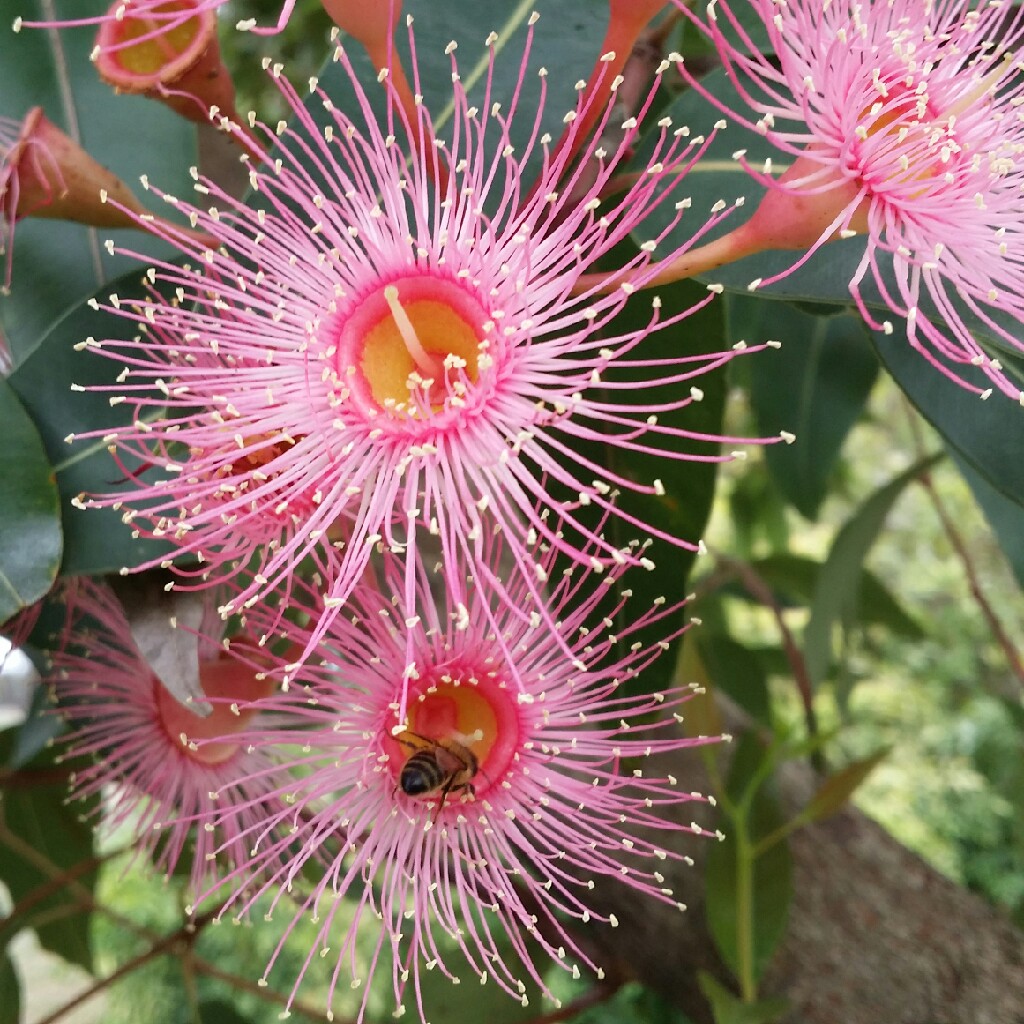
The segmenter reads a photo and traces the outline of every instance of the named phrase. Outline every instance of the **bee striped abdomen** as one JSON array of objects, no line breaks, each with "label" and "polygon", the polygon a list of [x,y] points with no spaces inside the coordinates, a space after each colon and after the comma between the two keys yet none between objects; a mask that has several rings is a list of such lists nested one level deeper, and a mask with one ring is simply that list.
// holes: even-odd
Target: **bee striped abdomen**
[{"label": "bee striped abdomen", "polygon": [[409,796],[416,796],[431,792],[443,786],[449,775],[432,752],[423,749],[411,755],[402,768],[399,780],[400,789]]}]

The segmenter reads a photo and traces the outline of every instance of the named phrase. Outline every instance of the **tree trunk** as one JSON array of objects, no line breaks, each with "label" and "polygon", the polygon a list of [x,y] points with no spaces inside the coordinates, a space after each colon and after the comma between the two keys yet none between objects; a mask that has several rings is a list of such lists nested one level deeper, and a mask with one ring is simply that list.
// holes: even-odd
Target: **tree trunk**
[{"label": "tree trunk", "polygon": [[[792,1006],[783,1024],[1024,1024],[1024,935],[991,905],[934,870],[859,811],[848,807],[826,820],[801,829],[790,837],[794,890],[786,933],[761,981],[759,996],[784,996]],[[637,977],[684,1010],[696,1024],[711,1024],[710,1010],[696,983],[697,970],[709,971],[735,991],[735,985],[716,954],[705,923],[703,865],[711,841],[680,832],[671,848],[694,859],[694,866],[671,861],[659,866],[687,911],[644,900],[612,881],[595,891],[596,905],[617,915],[619,926],[587,929],[598,961],[610,968],[611,977]],[[778,794],[789,815],[804,804],[818,786],[810,767],[790,764],[777,773]],[[700,755],[693,753],[669,766],[688,790],[710,791]],[[696,816],[691,805],[682,807],[679,817],[685,825]],[[713,822],[711,809],[699,819],[705,826]]]}]

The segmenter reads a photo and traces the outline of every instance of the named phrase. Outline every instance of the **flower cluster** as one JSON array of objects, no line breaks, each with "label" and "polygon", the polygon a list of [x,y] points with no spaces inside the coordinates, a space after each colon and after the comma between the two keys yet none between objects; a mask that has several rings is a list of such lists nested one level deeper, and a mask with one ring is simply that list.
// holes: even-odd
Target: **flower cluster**
[{"label": "flower cluster", "polygon": [[[200,590],[239,634],[224,648],[202,641],[196,681],[214,710],[200,719],[166,691],[109,590],[73,588],[68,635],[55,663],[55,690],[72,721],[68,749],[97,758],[75,781],[82,797],[119,778],[112,823],[132,821],[140,848],[170,871],[196,833],[191,882],[199,900],[244,917],[260,902],[288,915],[282,945],[306,916],[320,923],[314,954],[337,948],[330,999],[369,915],[386,922],[367,965],[350,970],[354,984],[390,959],[395,1003],[403,1009],[408,985],[421,1016],[424,966],[459,975],[442,935],[475,972],[521,999],[528,980],[546,988],[527,941],[573,972],[594,965],[568,924],[608,916],[587,896],[597,880],[616,877],[645,896],[674,903],[659,861],[678,856],[665,833],[714,834],[693,823],[677,757],[695,743],[679,727],[688,690],[649,693],[636,678],[682,629],[681,602],[631,613],[621,574],[650,565],[654,540],[695,549],[697,540],[655,530],[618,503],[622,492],[658,500],[666,488],[629,468],[632,455],[720,462],[751,438],[714,436],[682,426],[680,414],[702,400],[701,377],[756,347],[686,346],[689,324],[716,296],[670,313],[645,298],[643,316],[623,316],[633,293],[654,275],[657,240],[631,253],[625,245],[644,216],[668,205],[667,235],[690,206],[678,187],[709,142],[651,113],[665,62],[632,101],[617,94],[624,79],[599,63],[558,141],[542,132],[548,73],[540,70],[540,106],[521,105],[537,19],[532,17],[512,103],[491,95],[499,47],[489,38],[484,103],[470,101],[451,45],[452,115],[444,127],[385,74],[379,96],[363,89],[343,46],[333,56],[356,101],[343,111],[314,80],[305,103],[278,68],[271,70],[292,117],[274,130],[219,112],[220,126],[246,151],[253,194],[243,202],[196,172],[196,204],[159,192],[192,226],[161,231],[187,259],[151,263],[146,298],[94,303],[132,326],[132,337],[89,338],[80,348],[123,366],[109,397],[132,410],[126,424],[81,436],[108,444],[128,489],[80,497],[83,506],[116,506],[134,531],[173,542],[177,556],[131,567],[172,569],[175,590]],[[586,273],[623,250],[614,291],[579,286]],[[644,126],[652,155],[647,174],[621,176]],[[677,353],[654,357],[645,346],[663,336],[681,339]],[[612,520],[647,539],[613,540]],[[727,215],[717,212],[694,228],[695,240]],[[652,644],[649,629],[661,623],[667,638]],[[411,23],[412,82],[419,78]],[[343,896],[355,911],[336,917]]]},{"label": "flower cluster", "polygon": [[[552,995],[531,948],[568,970],[599,969],[579,939],[578,923],[613,919],[591,891],[614,878],[641,897],[676,904],[660,862],[679,857],[678,833],[717,834],[689,817],[706,798],[686,790],[684,752],[710,740],[681,730],[689,688],[656,688],[644,672],[683,630],[683,591],[636,611],[622,580],[701,542],[654,523],[654,513],[685,499],[674,481],[685,461],[726,462],[771,439],[705,432],[689,418],[704,397],[705,376],[769,346],[700,338],[722,288],[649,297],[638,293],[769,248],[803,249],[790,271],[833,239],[864,233],[868,245],[849,287],[865,320],[881,327],[863,286],[869,279],[927,360],[954,379],[971,362],[1007,395],[1021,391],[976,335],[1021,349],[1010,321],[1024,320],[1018,44],[1024,19],[966,1],[750,0],[775,52],[762,54],[727,0],[695,15],[681,0],[610,0],[606,45],[553,138],[548,70],[534,67],[538,15],[529,18],[518,60],[492,32],[465,83],[454,41],[443,52],[445,94],[430,114],[411,17],[398,46],[400,0],[323,0],[340,29],[365,49],[377,81],[334,34],[330,65],[302,97],[278,64],[265,62],[289,116],[274,127],[239,117],[217,43],[217,0],[118,0],[105,14],[24,26],[97,26],[96,70],[107,82],[219,127],[242,151],[251,190],[244,198],[194,168],[191,200],[142,183],[188,227],[157,218],[96,164],[81,190],[87,158],[34,109],[21,123],[0,119],[0,210],[8,227],[30,213],[147,229],[175,247],[157,261],[110,241],[109,251],[147,262],[141,297],[89,300],[111,329],[76,346],[109,374],[87,387],[128,415],[66,438],[109,449],[120,483],[93,487],[73,504],[117,510],[135,535],[168,542],[173,550],[122,570],[172,577],[169,600],[203,602],[208,614],[182,666],[208,712],[178,700],[138,631],[139,609],[123,606],[108,585],[81,579],[63,585],[68,624],[54,659],[52,686],[69,725],[63,749],[89,761],[73,778],[75,796],[104,799],[107,825],[131,828],[137,849],[167,874],[188,862],[195,902],[241,920],[255,911],[285,919],[277,955],[307,919],[317,931],[287,1005],[316,958],[332,956],[328,998],[389,968],[396,1014],[410,1003],[424,1016],[423,970],[459,978],[461,964],[520,999],[530,983]],[[724,102],[680,59],[649,61],[633,42],[653,17],[659,40],[672,29],[676,5],[711,41],[740,97],[727,111],[794,159],[781,178],[743,164],[770,191],[751,219],[733,227],[734,208],[692,211],[686,177],[714,143],[665,114],[661,85],[679,75],[721,109]]]},{"label": "flower cluster", "polygon": [[[658,840],[669,830],[708,834],[687,815],[686,807],[705,798],[685,790],[672,771],[684,771],[679,754],[707,740],[687,738],[677,726],[690,688],[653,694],[633,691],[635,679],[679,631],[679,607],[660,602],[638,614],[614,590],[618,569],[595,587],[594,570],[568,566],[559,574],[556,548],[547,546],[538,559],[552,579],[548,613],[541,612],[531,587],[519,576],[500,597],[491,580],[509,566],[510,550],[499,530],[485,538],[483,558],[493,569],[488,579],[463,559],[467,606],[455,602],[444,570],[416,561],[417,618],[410,622],[388,596],[404,587],[405,566],[385,555],[376,584],[360,584],[319,645],[320,662],[300,668],[287,689],[252,705],[261,713],[238,738],[252,752],[268,747],[293,751],[290,776],[272,796],[276,811],[263,807],[245,835],[254,855],[213,888],[226,913],[244,916],[266,896],[272,913],[288,916],[285,938],[305,916],[319,924],[303,974],[318,952],[336,960],[329,987],[359,985],[389,958],[398,1015],[408,986],[422,1016],[421,973],[425,965],[453,978],[462,975],[441,938],[450,935],[473,973],[521,999],[530,980],[547,992],[541,970],[526,952],[527,936],[564,969],[596,968],[565,922],[615,919],[593,908],[594,880],[613,877],[652,899],[677,903],[660,870],[662,860],[680,856]],[[367,918],[380,933],[367,962],[357,955],[356,935]],[[317,622],[319,594],[311,587],[293,601],[307,622]],[[635,635],[659,622],[671,633],[660,646],[634,643]],[[278,626],[293,645],[305,644],[310,625]],[[252,810],[256,803],[241,784],[227,805]],[[262,605],[248,614],[253,626],[270,615]],[[550,616],[559,622],[557,635],[543,625]]]}]

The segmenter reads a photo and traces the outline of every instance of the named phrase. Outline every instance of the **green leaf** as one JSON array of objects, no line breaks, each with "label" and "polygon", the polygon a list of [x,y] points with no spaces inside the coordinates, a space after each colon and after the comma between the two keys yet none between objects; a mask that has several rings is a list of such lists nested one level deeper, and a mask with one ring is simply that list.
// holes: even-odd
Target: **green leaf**
[{"label": "green leaf", "polygon": [[[530,1005],[525,1006],[509,998],[508,994],[492,983],[481,985],[477,977],[467,971],[460,984],[453,984],[451,980],[439,971],[421,972],[420,979],[425,1021],[461,1021],[478,1020],[496,1024],[523,1024],[536,1018],[537,1012],[535,1005],[540,1003],[540,994],[532,987]],[[515,953],[508,949],[511,964],[515,964]]]},{"label": "green leaf", "polygon": [[985,517],[992,529],[1020,586],[1024,589],[1024,510],[1019,503],[1010,500],[973,469],[956,451],[950,450],[953,459],[972,492]]},{"label": "green leaf", "polygon": [[[192,189],[188,170],[197,160],[196,127],[153,100],[117,94],[98,77],[89,56],[94,44],[94,29],[80,28],[54,32],[26,29],[14,36],[10,27],[15,14],[30,20],[45,20],[49,5],[40,0],[0,0],[0,49],[3,53],[4,88],[0,91],[0,115],[21,119],[32,106],[42,105],[47,117],[135,190],[139,176],[146,172],[168,193],[182,195]],[[68,310],[76,307],[104,283],[128,271],[136,262],[129,257],[109,255],[102,243],[109,237],[140,252],[166,257],[171,248],[149,235],[134,231],[99,231],[64,222],[30,218],[16,225],[11,295],[0,299],[0,330],[7,337],[18,363],[36,346],[45,329]],[[72,18],[101,13],[109,7],[109,0],[55,0],[56,17]],[[162,202],[153,211],[166,215],[168,207]]]},{"label": "green leaf", "polygon": [[6,763],[9,768],[16,769],[26,766],[43,752],[45,748],[63,729],[63,724],[60,718],[52,713],[52,704],[47,688],[43,686],[38,686],[33,690],[31,703],[24,721],[13,730],[13,742]]},{"label": "green leaf", "polygon": [[[65,800],[66,784],[60,783],[5,789],[1,795],[4,826],[64,875],[55,879],[51,873],[11,848],[4,847],[0,862],[0,880],[9,888],[14,905],[25,899],[32,907],[26,918],[0,924],[0,945],[6,939],[9,928],[26,924],[36,929],[42,947],[91,972],[90,912],[84,909],[67,882],[72,881],[93,894],[98,874],[94,859],[92,827],[82,819],[97,813],[98,797],[70,807]],[[51,754],[31,763],[30,768],[44,770],[56,767]]]},{"label": "green leaf", "polygon": [[0,953],[0,1024],[19,1024],[21,998],[20,983],[18,975],[7,949],[3,949]]},{"label": "green leaf", "polygon": [[789,507],[772,481],[766,465],[756,462],[745,467],[744,473],[735,478],[728,496],[728,502],[734,541],[731,552],[734,557],[750,559],[755,551],[766,547],[772,551],[787,550],[790,546],[790,529],[787,515]]},{"label": "green leaf", "polygon": [[942,453],[937,453],[922,459],[877,490],[856,509],[837,534],[824,564],[820,569],[804,638],[804,650],[809,676],[813,685],[817,685],[825,676],[831,663],[833,632],[835,625],[854,620],[859,603],[864,563],[870,549],[880,532],[891,508],[906,486],[942,458]]},{"label": "green leaf", "polygon": [[885,748],[866,758],[854,761],[825,779],[809,802],[799,813],[798,819],[802,824],[825,819],[840,810],[873,770],[889,754],[889,749]]},{"label": "green leaf", "polygon": [[[990,487],[1019,506],[1024,506],[1024,460],[1020,456],[1024,446],[1024,409],[997,392],[985,401],[937,372],[925,372],[920,355],[899,339],[873,332],[871,336],[882,363],[920,412],[942,436],[946,442]],[[964,367],[958,372],[983,387],[988,387],[987,379],[972,367]]]},{"label": "green leaf", "polygon": [[829,477],[847,435],[860,416],[878,374],[878,362],[871,348],[863,322],[854,315],[827,316],[811,315],[787,304],[770,303],[750,297],[729,295],[729,340],[743,340],[753,344],[775,339],[783,340],[781,349],[770,359],[760,359],[751,376],[751,400],[761,434],[771,436],[786,430],[796,436],[796,443],[770,446],[766,450],[766,462],[774,482],[796,509],[813,521],[828,490]]},{"label": "green leaf", "polygon": [[[696,545],[704,531],[714,498],[717,464],[636,452],[601,443],[572,441],[573,454],[607,467],[609,473],[648,487],[660,478],[664,495],[639,494],[623,486],[615,504],[623,513],[668,535]],[[621,613],[618,627],[621,631],[636,610],[646,609],[660,597],[674,603],[684,598],[696,552],[661,540],[647,552],[655,567],[646,572],[632,573],[625,583],[634,594]],[[721,303],[713,302],[691,314],[674,327],[653,333],[636,351],[636,358],[655,361],[677,357],[681,351],[692,354],[719,352],[723,344],[724,323]],[[728,373],[724,366],[695,380],[704,397],[679,410],[659,412],[658,425],[711,435],[721,434]],[[636,403],[641,409],[679,400],[679,384],[657,385],[655,381],[663,368],[655,365],[650,371],[652,383],[646,385],[639,370],[610,367],[604,375],[607,382],[628,378],[636,386],[612,393],[613,400]],[[661,292],[661,317],[666,319],[685,312],[706,297],[706,292],[693,282],[682,282]],[[641,328],[651,319],[651,296],[640,295],[631,300],[608,328],[611,336]],[[652,664],[637,683],[649,692],[667,685],[673,673],[674,656],[665,653]],[[644,531],[615,515],[605,523],[602,533],[617,547],[623,548]],[[698,456],[718,455],[721,445],[704,441],[664,438],[659,442],[680,452]],[[661,641],[673,625],[661,621],[631,634],[630,642],[650,646]],[[592,587],[601,587],[600,577],[589,581]],[[598,511],[595,507],[593,526],[597,526]]]},{"label": "green leaf", "polygon": [[[541,963],[547,955],[534,940],[527,940],[525,947],[516,947],[505,932],[493,935],[495,960],[509,965],[512,972],[520,975],[524,987],[521,994],[527,1001],[527,1005],[513,999],[491,978],[481,984],[478,971],[467,964],[461,969],[456,966],[455,945],[446,935],[441,937],[440,951],[446,962],[452,963],[456,981],[440,970],[420,971],[418,979],[418,997],[422,999],[422,1015],[417,1012],[416,1017],[424,1021],[450,1022],[469,1021],[485,1021],[491,1024],[524,1024],[537,1018],[537,1007],[542,1003],[542,994],[536,982],[525,969],[515,970],[522,957],[529,963]],[[381,1024],[396,1019],[394,996],[390,991],[381,1001],[380,1009],[372,1018]],[[402,1001],[412,1004],[414,997],[410,986]],[[404,957],[408,947],[404,945],[401,951]],[[405,1008],[416,1012],[414,1004]]]},{"label": "green leaf", "polygon": [[688,701],[683,719],[683,725],[687,735],[693,737],[721,735],[725,729],[714,697],[712,687],[702,656],[697,632],[692,631],[684,635],[676,664],[676,677],[682,684],[695,687],[694,696]]},{"label": "green leaf", "polygon": [[[766,782],[756,783],[769,767],[764,760],[773,756],[751,731],[739,736],[726,788],[731,800],[739,809],[740,820],[727,820],[722,824],[727,838],[711,847],[706,869],[706,914],[710,932],[721,957],[738,978],[743,972],[742,936],[749,933],[751,955],[750,970],[752,982],[761,976],[784,933],[792,894],[792,863],[787,844],[780,841],[753,860],[751,846],[783,825],[784,819],[771,785]],[[749,871],[752,883],[749,892],[745,891],[741,879],[741,871]]]},{"label": "green leaf", "polygon": [[[134,538],[115,509],[81,510],[70,503],[80,494],[131,490],[134,485],[123,479],[124,473],[111,458],[102,436],[69,444],[64,439],[71,434],[107,430],[131,422],[134,410],[130,403],[110,405],[110,392],[77,391],[78,387],[113,386],[124,364],[84,348],[76,352],[73,347],[89,336],[97,339],[130,338],[138,331],[134,321],[82,305],[56,323],[30,357],[7,378],[35,419],[57,476],[64,533],[64,556],[60,571],[66,575],[97,575],[115,572],[172,550],[168,544]],[[131,273],[111,286],[124,301],[146,294],[139,273]],[[104,288],[98,294],[105,302],[111,289]]]},{"label": "green leaf", "polygon": [[769,1024],[780,1019],[789,1008],[789,1002],[782,998],[773,998],[750,1003],[746,1003],[723,986],[711,975],[702,969],[698,974],[698,985],[711,1006],[715,1024]]},{"label": "green leaf", "polygon": [[54,581],[61,558],[62,538],[57,487],[43,442],[30,417],[7,380],[0,379],[0,421],[4,434],[4,442],[0,449],[0,623],[45,595]]},{"label": "green leaf", "polygon": [[[816,591],[822,564],[813,559],[791,554],[779,554],[751,561],[751,567],[776,593],[784,604],[791,599],[810,605]],[[885,626],[907,639],[922,639],[926,632],[917,620],[901,606],[894,595],[876,575],[865,568],[861,577],[856,617],[861,623]],[[737,590],[743,597],[752,599],[747,592]]]},{"label": "green leaf", "polygon": [[[687,89],[663,111],[677,125],[686,125],[693,137],[714,135],[702,158],[674,188],[675,199],[689,198],[690,206],[677,225],[670,230],[658,247],[662,253],[687,241],[705,225],[714,207],[722,201],[729,207],[742,200],[716,228],[702,236],[698,245],[722,236],[750,218],[766,191],[733,156],[742,150],[749,165],[759,168],[769,158],[776,168],[789,160],[761,134],[747,129],[729,117],[725,129],[713,129],[724,115],[695,89]],[[758,298],[813,302],[845,307],[853,306],[848,285],[864,252],[864,238],[854,238],[827,245],[803,266],[773,285],[759,287]],[[749,284],[756,279],[766,279],[791,267],[800,254],[792,251],[771,251],[753,255],[695,276],[702,282],[721,284],[726,291],[749,297]],[[632,234],[637,245],[660,235],[677,215],[673,203],[666,203],[643,218]],[[702,78],[703,85],[726,105],[738,110],[747,109],[721,69]],[[884,307],[880,296],[868,285],[864,291],[868,300]],[[643,160],[644,148],[640,147],[636,164]]]},{"label": "green leaf", "polygon": [[690,1024],[690,1018],[665,997],[637,982],[627,982],[606,999],[567,1018],[574,1024]]},{"label": "green leaf", "polygon": [[759,723],[770,728],[772,723],[771,703],[764,668],[758,656],[736,640],[726,636],[697,632],[696,636],[703,662],[712,686],[728,695]]}]

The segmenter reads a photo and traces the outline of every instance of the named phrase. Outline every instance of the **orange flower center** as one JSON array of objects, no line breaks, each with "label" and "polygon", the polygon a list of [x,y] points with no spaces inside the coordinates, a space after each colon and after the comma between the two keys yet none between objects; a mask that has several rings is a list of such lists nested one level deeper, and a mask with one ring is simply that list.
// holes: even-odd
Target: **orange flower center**
[{"label": "orange flower center", "polygon": [[152,679],[158,719],[173,744],[187,757],[201,764],[211,766],[222,764],[231,759],[240,748],[230,737],[242,730],[253,716],[253,710],[232,709],[232,703],[242,704],[267,695],[273,686],[268,679],[257,679],[253,668],[237,660],[223,650],[214,658],[200,661],[199,672],[200,686],[212,704],[212,711],[205,719],[179,702],[154,675]]},{"label": "orange flower center", "polygon": [[415,752],[430,748],[431,744],[455,743],[469,750],[476,759],[477,771],[471,782],[476,795],[480,796],[504,778],[516,756],[521,740],[521,725],[515,695],[493,671],[479,672],[466,666],[442,670],[435,676],[416,681],[410,694],[406,723],[399,723],[396,713],[384,743],[391,770],[397,782],[403,766]]}]

